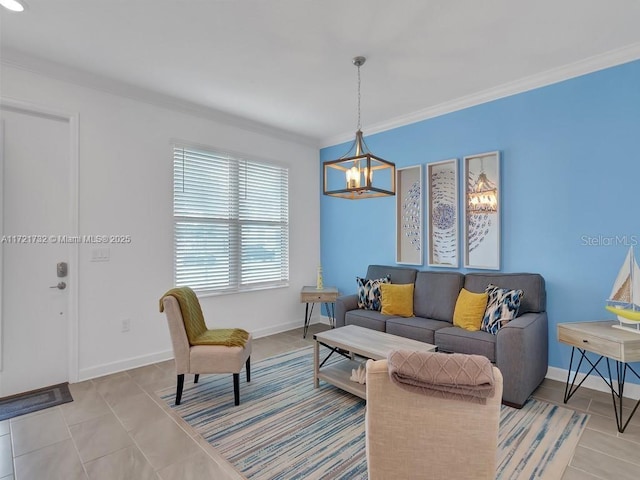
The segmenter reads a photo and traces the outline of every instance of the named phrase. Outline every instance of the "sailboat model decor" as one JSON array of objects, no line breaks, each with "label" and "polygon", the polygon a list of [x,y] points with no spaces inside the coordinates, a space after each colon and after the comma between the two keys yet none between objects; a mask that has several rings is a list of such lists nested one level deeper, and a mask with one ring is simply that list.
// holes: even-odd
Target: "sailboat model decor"
[{"label": "sailboat model decor", "polygon": [[631,246],[628,253],[615,281],[610,297],[607,301],[606,309],[611,312],[617,315],[619,325],[613,325],[613,327],[640,334],[640,268],[635,260],[633,247]]}]

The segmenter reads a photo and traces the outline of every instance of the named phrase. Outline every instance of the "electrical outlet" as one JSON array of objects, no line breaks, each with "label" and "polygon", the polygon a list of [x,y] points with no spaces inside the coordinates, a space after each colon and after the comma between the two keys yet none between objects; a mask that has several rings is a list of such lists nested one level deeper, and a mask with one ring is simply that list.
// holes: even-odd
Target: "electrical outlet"
[{"label": "electrical outlet", "polygon": [[121,332],[124,333],[129,332],[131,328],[131,320],[129,319],[123,319],[122,321]]}]

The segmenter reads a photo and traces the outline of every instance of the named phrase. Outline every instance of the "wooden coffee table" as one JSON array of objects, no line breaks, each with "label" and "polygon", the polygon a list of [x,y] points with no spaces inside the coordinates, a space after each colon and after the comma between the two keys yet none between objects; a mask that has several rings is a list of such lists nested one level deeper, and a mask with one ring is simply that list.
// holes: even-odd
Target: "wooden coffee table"
[{"label": "wooden coffee table", "polygon": [[[435,345],[361,327],[352,325],[342,327],[315,334],[314,339],[314,388],[319,388],[319,379],[366,400],[366,386],[350,380],[351,370],[357,368],[363,362],[355,360],[356,356],[376,360],[385,359],[392,350],[409,350],[430,352],[437,351]],[[334,353],[342,354],[346,359],[327,366],[323,366]],[[321,363],[319,356],[320,344],[332,350]]]}]

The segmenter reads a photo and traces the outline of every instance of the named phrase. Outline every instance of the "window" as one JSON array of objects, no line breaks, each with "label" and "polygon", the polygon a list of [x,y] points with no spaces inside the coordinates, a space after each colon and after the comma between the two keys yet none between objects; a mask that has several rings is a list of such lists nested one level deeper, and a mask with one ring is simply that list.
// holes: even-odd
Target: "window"
[{"label": "window", "polygon": [[174,146],[174,240],[175,286],[189,286],[198,292],[232,292],[286,285],[289,277],[288,252],[289,223],[288,216],[288,169],[259,162],[192,148]]}]

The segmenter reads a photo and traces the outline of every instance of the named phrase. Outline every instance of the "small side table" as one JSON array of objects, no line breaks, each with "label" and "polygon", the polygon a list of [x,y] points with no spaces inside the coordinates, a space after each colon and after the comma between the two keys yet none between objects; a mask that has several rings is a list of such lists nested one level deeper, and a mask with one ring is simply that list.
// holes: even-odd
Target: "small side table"
[{"label": "small side table", "polygon": [[[564,402],[565,404],[582,384],[591,372],[595,371],[609,387],[611,392],[618,431],[623,433],[632,417],[640,405],[640,400],[636,403],[627,420],[623,423],[623,395],[627,370],[631,371],[640,380],[638,373],[628,364],[640,361],[640,335],[613,328],[615,321],[592,321],[589,322],[561,323],[557,325],[558,340],[562,343],[572,346],[571,358],[565,387]],[[574,385],[583,360],[592,366],[585,377],[575,387]],[[597,368],[603,358],[606,359],[608,379]],[[581,356],[575,367],[575,373],[570,383],[576,348]],[[615,360],[617,379],[613,379],[611,374],[610,359]],[[593,353],[599,355],[598,360],[594,363],[587,357],[586,353]]]},{"label": "small side table", "polygon": [[[313,286],[304,286],[301,291],[300,296],[301,303],[306,303],[303,338],[306,338],[307,331],[315,303],[323,303],[326,305],[331,328],[335,328],[335,302],[339,294],[337,287],[326,287],[319,289]],[[309,304],[311,304],[311,309],[309,308]]]}]

